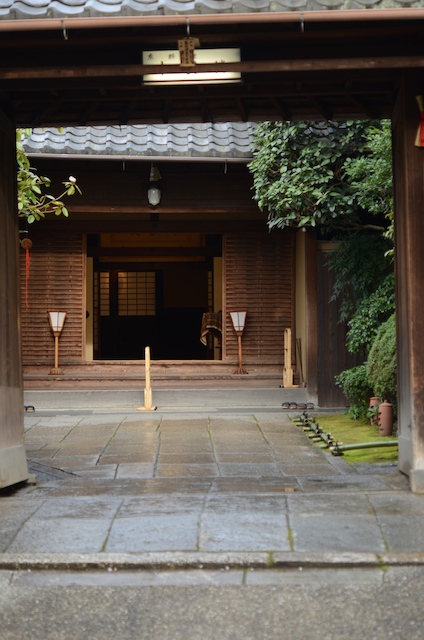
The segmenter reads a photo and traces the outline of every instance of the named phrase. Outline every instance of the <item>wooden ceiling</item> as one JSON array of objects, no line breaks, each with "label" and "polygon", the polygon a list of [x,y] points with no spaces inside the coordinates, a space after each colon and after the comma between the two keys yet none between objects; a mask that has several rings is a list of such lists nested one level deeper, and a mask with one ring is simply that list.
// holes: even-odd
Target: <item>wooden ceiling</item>
[{"label": "wooden ceiling", "polygon": [[[152,123],[330,119],[348,120],[390,117],[403,69],[424,67],[424,19],[387,19],[373,10],[374,19],[360,19],[320,20],[303,22],[303,14],[299,14],[299,20],[282,21],[271,17],[257,22],[238,20],[222,22],[219,14],[207,24],[195,23],[191,24],[191,35],[199,39],[202,47],[241,47],[242,62],[224,68],[243,72],[241,84],[149,87],[142,84],[142,73],[158,70],[141,65],[141,51],[148,49],[176,48],[178,39],[186,36],[186,25],[171,24],[165,15],[162,20],[120,24],[119,19],[109,19],[108,26],[96,24],[95,20],[79,29],[77,19],[59,23],[57,28],[43,26],[43,20],[34,21],[31,30],[20,30],[17,20],[12,30],[0,29],[0,106],[13,113],[18,126],[25,127]],[[424,93],[424,86],[417,88],[417,93]]]}]

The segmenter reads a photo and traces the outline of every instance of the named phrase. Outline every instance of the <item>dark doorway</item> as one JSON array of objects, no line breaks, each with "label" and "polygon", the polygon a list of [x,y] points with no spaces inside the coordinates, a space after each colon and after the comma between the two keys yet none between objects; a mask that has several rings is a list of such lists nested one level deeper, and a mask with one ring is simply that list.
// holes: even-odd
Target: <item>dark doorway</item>
[{"label": "dark doorway", "polygon": [[151,269],[140,263],[129,263],[120,268],[106,268],[99,265],[95,273],[94,294],[95,332],[95,359],[124,360],[143,359],[145,347],[150,345],[152,358],[176,360],[208,358],[206,348],[200,341],[200,333],[202,316],[208,309],[208,271],[206,263],[188,263],[178,262]]}]

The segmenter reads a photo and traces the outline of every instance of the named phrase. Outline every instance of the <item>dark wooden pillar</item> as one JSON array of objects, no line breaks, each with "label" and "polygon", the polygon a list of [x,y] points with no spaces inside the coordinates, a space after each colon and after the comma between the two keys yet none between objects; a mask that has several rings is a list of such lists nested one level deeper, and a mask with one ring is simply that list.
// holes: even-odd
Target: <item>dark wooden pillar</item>
[{"label": "dark wooden pillar", "polygon": [[399,446],[399,469],[410,476],[412,491],[424,493],[424,285],[424,148],[415,147],[414,142],[420,120],[419,109],[414,96],[424,93],[424,72],[420,70],[404,71],[400,89],[393,115],[393,144],[395,200],[396,293],[398,353]]},{"label": "dark wooden pillar", "polygon": [[318,354],[317,331],[317,251],[316,232],[312,229],[308,229],[306,234],[305,247],[305,275],[306,285],[305,289],[306,303],[306,361],[307,401],[318,405]]},{"label": "dark wooden pillar", "polygon": [[19,267],[18,223],[16,199],[16,167],[15,128],[13,123],[0,109],[0,285],[0,488],[28,479],[28,473],[25,452],[23,444],[23,400],[20,332]]}]

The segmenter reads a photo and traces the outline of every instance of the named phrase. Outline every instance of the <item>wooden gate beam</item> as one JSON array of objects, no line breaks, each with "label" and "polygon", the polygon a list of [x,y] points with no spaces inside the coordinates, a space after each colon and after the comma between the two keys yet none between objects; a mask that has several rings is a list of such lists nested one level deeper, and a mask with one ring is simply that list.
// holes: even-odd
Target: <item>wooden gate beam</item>
[{"label": "wooden gate beam", "polygon": [[407,71],[403,73],[401,86],[393,114],[393,137],[395,228],[396,290],[398,360],[399,443],[399,469],[410,476],[411,487],[414,492],[424,493],[424,300],[423,293],[424,271],[424,148],[415,147],[415,139],[420,120],[420,115],[415,96],[424,93],[424,71]]},{"label": "wooden gate beam", "polygon": [[[257,61],[248,61],[232,63],[218,63],[197,65],[192,68],[192,72],[217,72],[266,73],[286,72],[356,70],[419,68],[424,67],[424,56],[394,56],[353,58],[296,59]],[[98,65],[94,66],[18,68],[0,68],[0,80],[26,80],[46,78],[77,78],[100,77],[121,77],[140,76],[157,73],[166,74],[181,73],[181,67],[176,65],[152,65],[135,64],[131,65]]]},{"label": "wooden gate beam", "polygon": [[23,397],[20,322],[18,221],[16,195],[16,168],[15,127],[11,120],[0,109],[0,165],[2,169],[0,175],[0,353],[0,489],[28,479],[28,471],[23,440]]}]

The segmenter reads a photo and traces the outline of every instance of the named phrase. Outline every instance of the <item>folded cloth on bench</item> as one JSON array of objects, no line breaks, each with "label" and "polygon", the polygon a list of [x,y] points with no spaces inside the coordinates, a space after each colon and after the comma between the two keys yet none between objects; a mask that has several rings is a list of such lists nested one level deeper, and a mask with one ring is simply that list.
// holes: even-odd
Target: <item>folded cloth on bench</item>
[{"label": "folded cloth on bench", "polygon": [[222,331],[222,312],[216,313],[204,313],[202,317],[201,331],[200,340],[206,347],[207,344],[207,334],[210,333],[216,338],[221,339]]}]

